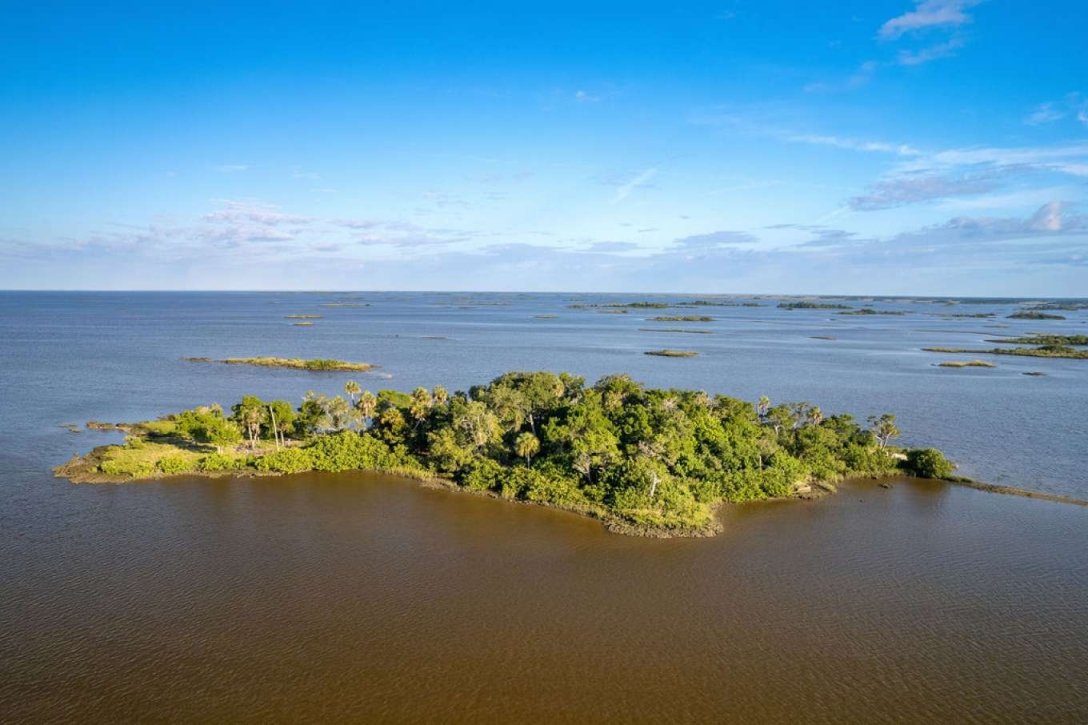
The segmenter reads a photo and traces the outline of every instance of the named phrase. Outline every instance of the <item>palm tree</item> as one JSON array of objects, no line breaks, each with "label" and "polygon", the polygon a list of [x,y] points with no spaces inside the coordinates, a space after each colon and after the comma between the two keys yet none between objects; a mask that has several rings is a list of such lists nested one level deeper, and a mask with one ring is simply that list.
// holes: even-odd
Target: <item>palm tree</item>
[{"label": "palm tree", "polygon": [[425,420],[433,404],[433,400],[429,391],[423,387],[417,387],[412,393],[409,411],[412,417],[416,421],[414,427],[418,428],[419,424]]},{"label": "palm tree", "polygon": [[524,432],[519,435],[515,441],[515,451],[518,456],[525,458],[527,467],[531,467],[531,459],[540,449],[540,443],[538,438],[530,432]]},{"label": "palm tree", "polygon": [[760,419],[765,419],[769,410],[771,405],[771,401],[768,396],[764,395],[759,398],[757,408],[757,412]]},{"label": "palm tree", "polygon": [[364,427],[369,428],[371,424],[377,408],[377,398],[368,390],[362,393],[355,405],[364,419]]},{"label": "palm tree", "polygon": [[432,391],[432,396],[435,404],[440,406],[445,405],[449,398],[449,393],[443,386],[435,386]]},{"label": "palm tree", "polygon": [[345,393],[349,396],[352,406],[356,406],[357,402],[357,397],[361,391],[360,385],[355,380],[350,380],[345,383],[344,387]]},{"label": "palm tree", "polygon": [[813,406],[808,411],[808,415],[809,423],[814,426],[819,426],[823,419],[823,415],[821,409],[817,406]]}]

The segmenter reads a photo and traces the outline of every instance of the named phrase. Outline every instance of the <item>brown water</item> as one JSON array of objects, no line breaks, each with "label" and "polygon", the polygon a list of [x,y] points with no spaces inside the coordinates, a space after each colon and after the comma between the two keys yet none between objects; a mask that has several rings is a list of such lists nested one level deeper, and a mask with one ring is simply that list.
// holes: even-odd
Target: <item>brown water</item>
[{"label": "brown water", "polygon": [[[538,721],[1007,721],[1088,722],[1088,509],[931,484],[900,482],[889,491],[867,483],[820,501],[754,505],[724,511],[725,535],[709,540],[645,540],[608,534],[595,522],[560,512],[437,490],[386,477],[345,474],[237,481],[185,480],[111,487],[54,485],[81,500],[78,518],[9,527],[8,549],[30,554],[8,562],[0,613],[0,719],[7,721]],[[129,521],[123,536],[112,522]]]}]

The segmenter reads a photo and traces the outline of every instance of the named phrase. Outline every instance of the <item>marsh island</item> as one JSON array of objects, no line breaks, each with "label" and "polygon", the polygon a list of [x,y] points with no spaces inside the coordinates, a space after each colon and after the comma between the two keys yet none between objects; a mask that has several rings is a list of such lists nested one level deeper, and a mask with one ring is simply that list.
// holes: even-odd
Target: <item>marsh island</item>
[{"label": "marsh island", "polygon": [[283,474],[310,471],[368,470],[395,473],[460,489],[561,508],[598,518],[616,532],[660,536],[698,536],[715,534],[719,525],[713,509],[722,504],[773,498],[806,497],[835,490],[835,483],[847,476],[875,476],[906,472],[917,476],[947,478],[954,467],[935,449],[900,451],[889,444],[900,433],[891,414],[872,419],[866,429],[848,415],[827,415],[808,403],[773,404],[765,397],[756,403],[691,390],[647,388],[625,375],[606,376],[590,387],[581,377],[547,372],[512,372],[464,392],[419,388],[410,393],[388,390],[373,394],[349,380],[343,397],[307,394],[300,406],[246,396],[228,410],[213,404],[123,428],[129,433],[123,444],[102,446],[57,468],[55,473],[76,482],[121,482],[172,475]]}]

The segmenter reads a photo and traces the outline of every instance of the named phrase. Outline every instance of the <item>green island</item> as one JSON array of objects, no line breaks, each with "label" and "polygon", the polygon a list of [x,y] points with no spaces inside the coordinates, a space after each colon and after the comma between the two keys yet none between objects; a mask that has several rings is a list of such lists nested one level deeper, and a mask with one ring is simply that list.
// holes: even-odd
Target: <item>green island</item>
[{"label": "green island", "polygon": [[350,362],[334,359],[308,359],[269,357],[228,358],[220,360],[204,357],[186,357],[185,361],[201,363],[218,363],[230,365],[246,365],[262,367],[270,367],[294,369],[318,372],[361,372],[373,369],[375,365],[367,363]]},{"label": "green island", "polygon": [[808,403],[773,404],[765,396],[756,403],[690,390],[647,388],[625,375],[606,376],[590,387],[582,378],[563,373],[512,372],[464,392],[417,388],[411,394],[385,389],[375,395],[349,380],[344,397],[307,394],[299,407],[246,395],[227,412],[217,405],[203,406],[143,423],[116,426],[128,434],[123,444],[101,446],[54,469],[57,475],[78,483],[114,483],[176,475],[263,475],[360,470],[388,472],[460,490],[555,507],[598,518],[615,532],[652,536],[709,536],[721,529],[715,510],[719,505],[767,499],[811,497],[830,492],[846,477],[906,474],[929,478],[951,478],[954,466],[935,448],[902,451],[888,444],[900,434],[892,414],[872,418],[865,429],[849,415],[827,416]]},{"label": "green island", "polygon": [[862,308],[838,312],[839,315],[852,315],[865,316],[876,315],[899,316],[903,316],[909,313],[904,311],[892,310],[879,310],[869,307],[864,307]]},{"label": "green island", "polygon": [[699,354],[695,351],[667,349],[656,350],[643,352],[646,355],[676,358],[688,358],[695,357]]},{"label": "green island", "polygon": [[1065,316],[1038,311],[1036,310],[1027,310],[1013,313],[1007,316],[1007,319],[1030,320],[1066,320]]},{"label": "green island", "polygon": [[793,310],[807,309],[818,310],[853,310],[851,306],[835,303],[822,303],[803,301],[798,302],[783,302],[778,304],[778,309]]},{"label": "green island", "polygon": [[981,349],[946,347],[930,347],[922,348],[922,351],[955,354],[986,354],[1049,358],[1080,359],[1088,359],[1088,350],[1078,350],[1071,346],[1059,344],[1046,344],[1036,347],[1022,347]]},{"label": "green island", "polygon": [[1033,345],[1088,346],[1088,335],[1062,335],[1039,334],[1021,337],[998,339],[991,339],[986,342],[991,342],[1005,344],[1014,344]]},{"label": "green island", "polygon": [[938,367],[953,368],[979,367],[986,368],[993,368],[997,366],[993,363],[982,360],[974,359],[976,360],[964,361],[944,361],[937,364]]},{"label": "green island", "polygon": [[712,316],[698,315],[666,315],[662,316],[648,317],[648,321],[664,322],[710,322],[714,320]]}]

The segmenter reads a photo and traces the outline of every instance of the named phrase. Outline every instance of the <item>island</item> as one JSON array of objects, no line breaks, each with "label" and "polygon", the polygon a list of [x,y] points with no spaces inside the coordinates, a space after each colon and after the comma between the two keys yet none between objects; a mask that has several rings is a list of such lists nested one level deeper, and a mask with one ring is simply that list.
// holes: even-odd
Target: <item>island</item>
[{"label": "island", "polygon": [[1038,311],[1036,310],[1029,310],[1027,311],[1018,311],[1007,316],[1007,319],[1028,320],[1066,320],[1065,316]]},{"label": "island", "polygon": [[647,318],[649,321],[670,322],[710,322],[714,320],[712,316],[698,315],[664,315]]},{"label": "island", "polygon": [[199,363],[217,363],[229,365],[247,365],[261,367],[272,367],[294,369],[315,372],[365,372],[378,366],[369,363],[351,362],[333,359],[308,359],[269,357],[228,358],[217,360],[206,357],[186,357],[184,361]]},{"label": "island", "polygon": [[699,352],[687,350],[661,349],[643,352],[645,355],[675,358],[689,358],[697,356]]},{"label": "island", "polygon": [[1078,350],[1072,346],[1060,344],[1045,344],[1035,347],[992,348],[990,349],[978,348],[934,347],[921,348],[923,351],[953,354],[985,354],[1051,358],[1080,359],[1088,359],[1088,350]]},{"label": "island", "polygon": [[582,378],[565,373],[511,372],[464,392],[450,393],[442,387],[372,393],[348,380],[343,397],[308,393],[297,408],[286,401],[246,396],[227,410],[217,405],[202,406],[143,423],[121,426],[128,435],[123,443],[99,447],[55,469],[56,474],[78,483],[115,483],[175,475],[262,475],[359,470],[386,472],[466,491],[564,509],[600,519],[611,531],[649,536],[709,536],[720,530],[715,508],[721,505],[775,498],[810,497],[833,491],[844,477],[907,474],[932,478],[950,478],[954,466],[936,449],[898,450],[889,443],[900,434],[893,414],[871,418],[866,429],[848,415],[826,415],[809,403],[772,404],[765,396],[755,403],[693,390],[647,388],[626,375],[610,375],[589,386]]},{"label": "island", "polygon": [[800,310],[804,309],[813,310],[849,310],[853,309],[851,306],[837,303],[823,303],[804,301],[798,302],[783,302],[778,304],[778,309],[791,310]]}]

